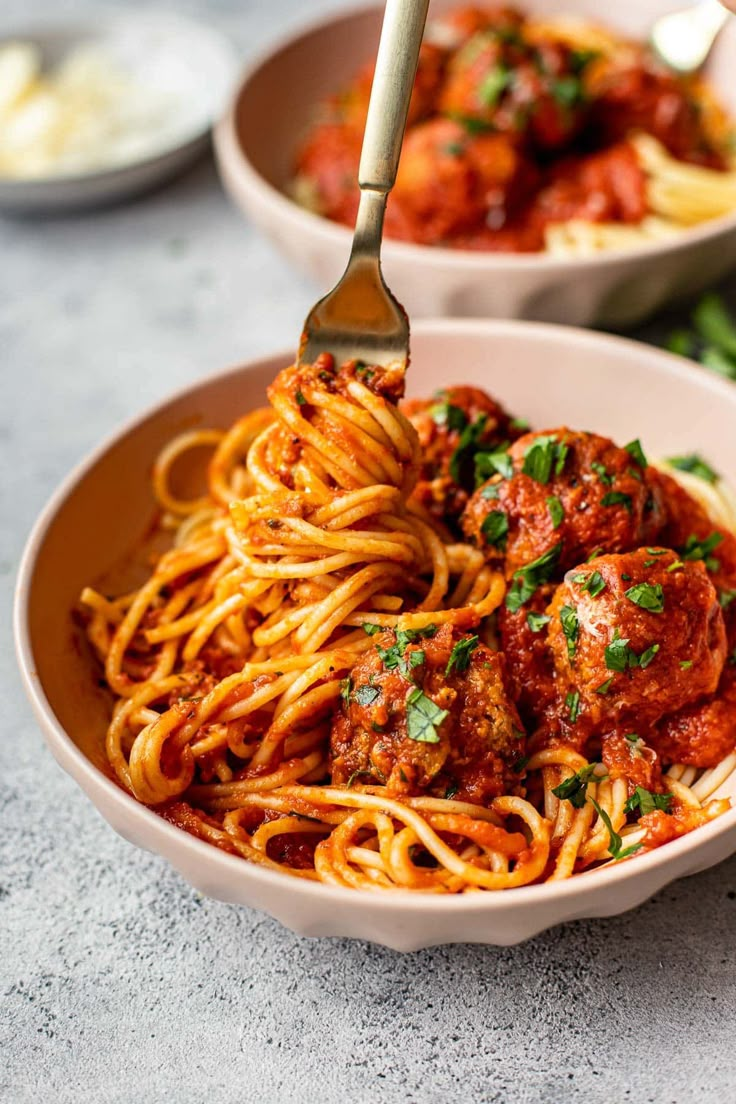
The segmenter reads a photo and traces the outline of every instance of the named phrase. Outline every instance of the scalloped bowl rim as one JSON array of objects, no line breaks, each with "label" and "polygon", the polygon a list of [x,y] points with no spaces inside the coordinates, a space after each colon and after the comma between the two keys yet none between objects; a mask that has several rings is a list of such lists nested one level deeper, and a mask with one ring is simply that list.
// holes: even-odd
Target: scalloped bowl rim
[{"label": "scalloped bowl rim", "polygon": [[[554,271],[579,266],[584,268],[614,265],[640,255],[650,257],[666,255],[718,237],[736,227],[736,211],[681,230],[671,238],[643,242],[639,245],[606,250],[586,256],[559,257],[546,252],[518,253],[460,249],[425,245],[385,238],[382,249],[383,257],[418,262],[435,267],[482,269],[489,272],[502,272],[506,269],[541,269]],[[236,121],[249,85],[264,67],[282,52],[297,46],[303,38],[349,18],[357,18],[379,10],[375,4],[366,4],[355,8],[339,10],[324,17],[304,22],[297,30],[279,38],[259,54],[244,71],[225,113],[214,127],[213,141],[217,159],[220,163],[234,155],[239,169],[254,190],[275,210],[302,223],[310,233],[326,236],[342,247],[347,257],[353,233],[349,228],[308,210],[268,181],[253,165],[240,142]]]},{"label": "scalloped bowl rim", "polygon": [[[295,895],[305,895],[320,902],[355,906],[365,895],[359,891],[303,879],[297,879],[224,852],[178,828],[135,799],[93,765],[59,723],[35,673],[28,621],[28,607],[38,552],[52,523],[77,484],[120,439],[169,405],[208,384],[215,383],[277,358],[272,353],[193,382],[153,405],[115,431],[73,469],[47,502],[31,531],[23,553],[17,578],[13,620],[15,646],[23,683],[48,745],[60,765],[82,788],[104,818],[110,820],[100,805],[111,805],[135,820],[146,830],[148,850],[158,851],[157,840],[165,840],[217,869],[224,876],[281,888],[290,884]],[[587,885],[591,890],[604,880],[610,888],[670,864],[676,857],[699,851],[707,842],[736,829],[736,805],[715,820],[630,862],[578,874],[567,880],[518,887],[502,892],[430,897],[400,889],[369,895],[371,908],[429,915],[435,910],[474,914],[518,909],[524,902],[529,909],[547,902],[580,897],[583,908]],[[626,356],[637,355],[644,361],[654,361],[674,375],[691,377],[692,371],[679,357],[627,339],[554,324],[476,319],[419,320],[413,328],[424,335],[458,332],[499,335],[547,334],[590,346],[593,353],[604,345],[616,344]],[[734,394],[728,382],[704,373],[700,383],[718,397],[734,403]],[[673,875],[671,880],[693,873],[695,869]],[[283,354],[285,364],[290,358],[291,352]]]}]

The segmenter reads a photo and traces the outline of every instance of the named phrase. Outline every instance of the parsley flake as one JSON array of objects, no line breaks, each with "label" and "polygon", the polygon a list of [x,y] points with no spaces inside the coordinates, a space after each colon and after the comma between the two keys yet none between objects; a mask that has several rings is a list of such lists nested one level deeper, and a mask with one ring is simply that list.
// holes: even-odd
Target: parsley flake
[{"label": "parsley flake", "polygon": [[625,596],[638,607],[653,613],[661,613],[664,609],[664,592],[661,584],[637,583],[625,591]]},{"label": "parsley flake", "polygon": [[445,671],[445,676],[449,676],[453,670],[463,674],[468,668],[471,661],[471,655],[479,643],[479,639],[478,635],[472,635],[461,640],[454,644]]},{"label": "parsley flake", "polygon": [[533,440],[524,453],[522,472],[542,484],[548,484],[553,472],[558,475],[562,472],[568,451],[568,446],[559,442],[555,436],[541,435]]},{"label": "parsley flake", "polygon": [[481,524],[481,530],[485,537],[488,544],[502,550],[506,547],[509,526],[507,516],[505,512],[498,510],[493,510],[488,513]]},{"label": "parsley flake", "polygon": [[609,834],[609,845],[608,849],[611,856],[615,861],[619,861],[632,855],[638,851],[643,847],[643,843],[638,843],[625,848],[622,847],[622,837],[614,830],[610,818],[606,812],[598,803],[594,798],[590,799],[599,816],[608,830]]},{"label": "parsley flake", "polygon": [[609,507],[621,505],[630,513],[632,512],[632,499],[630,495],[626,493],[617,491],[610,491],[603,495],[601,499],[601,505],[605,507]]},{"label": "parsley flake", "polygon": [[560,499],[556,496],[548,496],[546,502],[551,520],[553,529],[557,529],[561,524],[565,515],[564,508]]},{"label": "parsley flake", "polygon": [[563,605],[559,611],[560,621],[567,644],[568,659],[572,661],[575,655],[579,630],[579,622],[577,612],[574,606],[567,605]]},{"label": "parsley flake", "polygon": [[551,619],[550,616],[543,613],[538,613],[533,611],[529,611],[526,618],[528,626],[533,633],[538,633],[548,624]]},{"label": "parsley flake", "polygon": [[557,565],[562,549],[562,541],[553,546],[535,560],[514,572],[511,585],[507,593],[505,601],[506,606],[511,612],[515,612],[531,598],[540,584],[550,579]]},{"label": "parsley flake", "polygon": [[441,402],[431,406],[428,412],[437,426],[445,427],[449,430],[460,432],[464,429],[467,424],[467,418],[463,410],[459,407],[454,405],[449,402]]},{"label": "parsley flake", "polygon": [[718,481],[719,476],[709,464],[701,457],[696,453],[693,453],[684,455],[668,458],[667,463],[674,469],[690,473],[708,483],[713,484]]},{"label": "parsley flake", "polygon": [[[595,772],[598,764],[592,763],[585,766],[552,789],[552,793],[561,800],[567,800],[576,808],[581,808],[585,805],[587,786]],[[605,776],[596,776],[597,780]]]},{"label": "parsley flake", "polygon": [[708,571],[717,571],[720,566],[720,561],[709,554],[723,541],[723,534],[714,531],[706,538],[699,540],[696,535],[692,534],[688,537],[685,546],[678,550],[684,560],[691,561],[702,559]]},{"label": "parsley flake", "polygon": [[406,701],[407,733],[410,739],[424,743],[440,743],[438,728],[449,715],[449,710],[439,708],[418,686],[408,693]]},{"label": "parsley flake", "polygon": [[627,800],[624,807],[626,812],[632,813],[638,810],[641,816],[647,815],[655,810],[668,811],[674,795],[670,793],[659,794],[652,792],[641,786],[637,785],[635,791]]},{"label": "parsley flake", "polygon": [[571,691],[566,696],[565,703],[568,709],[569,720],[574,724],[577,720],[580,712],[580,695],[579,691]]},{"label": "parsley flake", "polygon": [[648,462],[640,441],[638,438],[623,447],[625,450],[640,467],[644,468],[648,467]]}]

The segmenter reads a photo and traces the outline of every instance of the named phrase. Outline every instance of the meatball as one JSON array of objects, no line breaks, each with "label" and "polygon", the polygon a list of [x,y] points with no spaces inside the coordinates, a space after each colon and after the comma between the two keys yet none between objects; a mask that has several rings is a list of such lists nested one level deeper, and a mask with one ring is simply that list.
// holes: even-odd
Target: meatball
[{"label": "meatball", "polygon": [[635,151],[629,143],[622,142],[606,150],[582,157],[565,158],[550,169],[547,181],[535,199],[531,215],[532,221],[544,224],[579,219],[595,222],[612,221],[638,224],[647,213],[646,176]]},{"label": "meatball", "polygon": [[736,666],[730,661],[725,667],[716,693],[702,701],[684,708],[666,717],[655,727],[648,740],[657,751],[662,760],[668,764],[677,763],[703,768],[714,767],[736,748]]},{"label": "meatball", "polygon": [[342,708],[334,718],[331,735],[332,777],[336,784],[383,782],[395,793],[430,793],[484,805],[495,796],[519,790],[519,775],[513,769],[525,752],[525,736],[517,712],[505,692],[503,658],[481,643],[477,636],[444,625],[433,634],[386,631],[375,637],[375,646],[358,661],[344,687]]},{"label": "meatball", "polygon": [[637,441],[627,448],[619,448],[609,438],[562,428],[523,435],[509,448],[507,461],[496,464],[507,478],[495,476],[476,491],[460,520],[466,536],[481,548],[491,562],[503,563],[508,578],[544,556],[552,557],[558,575],[601,549],[612,552],[623,552],[654,540],[661,527],[663,516],[657,493]]},{"label": "meatball", "polygon": [[504,136],[495,134],[471,138],[459,123],[450,119],[436,118],[413,127],[406,134],[395,185],[389,199],[386,215],[386,231],[390,236],[424,244],[441,243],[492,218],[503,221],[513,199],[517,204],[535,177],[528,163]]},{"label": "meatball", "polygon": [[677,158],[719,169],[726,167],[723,155],[714,149],[706,130],[698,101],[682,78],[647,58],[623,65],[616,59],[594,66],[586,89],[593,102],[591,109],[591,127],[601,144],[609,144],[637,130],[653,135]]},{"label": "meatball", "polygon": [[423,456],[422,466],[414,496],[432,516],[445,525],[455,526],[475,486],[475,456],[477,452],[504,447],[522,431],[502,406],[482,390],[466,386],[459,386],[435,393],[432,399],[408,399],[401,404],[402,411],[411,421],[418,434]]},{"label": "meatball", "polygon": [[523,26],[510,30],[491,27],[472,36],[448,62],[446,76],[438,101],[439,111],[451,117],[467,121],[477,128],[484,125],[495,132],[507,134],[519,142],[527,142],[539,150],[550,151],[566,146],[581,128],[587,117],[587,107],[581,83],[575,69],[575,55],[565,44],[549,41],[532,42],[525,40]]},{"label": "meatball", "polygon": [[550,623],[548,637],[559,682],[593,723],[610,721],[630,724],[636,730],[715,691],[726,659],[726,634],[718,597],[702,562],[682,562],[673,551],[654,547],[618,555],[603,555],[568,572],[549,606]]},{"label": "meatball", "polygon": [[510,695],[518,708],[523,721],[530,729],[536,727],[543,715],[555,702],[557,694],[554,667],[547,640],[548,617],[545,612],[555,590],[554,584],[541,584],[525,605],[514,611],[502,606],[498,613],[498,628],[501,646],[505,658]]}]

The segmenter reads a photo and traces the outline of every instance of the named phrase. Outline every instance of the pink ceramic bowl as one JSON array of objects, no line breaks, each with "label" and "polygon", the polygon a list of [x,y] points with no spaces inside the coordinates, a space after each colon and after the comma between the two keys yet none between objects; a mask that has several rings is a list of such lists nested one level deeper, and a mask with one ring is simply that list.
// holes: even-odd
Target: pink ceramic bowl
[{"label": "pink ceramic bowl", "polygon": [[[580,259],[566,259],[543,254],[477,253],[386,241],[383,252],[387,282],[413,317],[460,316],[521,318],[581,325],[624,326],[635,323],[675,298],[694,294],[715,282],[736,264],[736,212],[666,241]],[[358,9],[327,19],[291,37],[258,61],[244,78],[227,113],[215,130],[215,151],[222,179],[233,200],[298,268],[314,276],[320,289],[333,285],[342,271],[349,251],[350,231],[300,207],[286,193],[292,172],[294,152],[320,101],[346,83],[361,65],[375,56],[381,21],[380,8]],[[673,9],[673,0],[623,0],[602,10],[599,0],[523,0],[523,8],[535,13],[574,12],[641,39],[655,17]],[[736,117],[736,19],[724,31],[708,64],[708,75],[724,101]],[[458,5],[459,0],[441,0],[430,5],[430,13]]]},{"label": "pink ceramic bowl", "polygon": [[[226,427],[239,412],[264,404],[264,388],[289,358],[285,353],[216,375],[171,397],[108,440],[64,482],[42,514],[28,541],[18,578],[15,626],[18,655],[25,685],[51,752],[115,829],[134,844],[164,855],[201,893],[264,910],[300,934],[364,938],[402,951],[449,942],[518,943],[553,925],[575,918],[615,914],[636,906],[673,879],[705,869],[736,851],[736,810],[661,849],[615,867],[579,875],[569,881],[459,897],[416,896],[406,891],[366,894],[290,878],[225,854],[177,829],[125,793],[111,779],[102,750],[110,699],[97,687],[97,673],[70,615],[82,588],[125,560],[147,529],[155,509],[149,481],[152,461],[161,446],[184,427],[200,424]],[[539,427],[564,424],[594,429],[625,441],[639,434],[650,456],[701,450],[721,472],[736,473],[736,387],[677,358],[631,342],[560,327],[515,323],[447,320],[418,323],[414,329],[409,391],[425,395],[442,386],[464,382],[487,388],[513,410]],[[736,796],[736,776],[717,792]]]}]

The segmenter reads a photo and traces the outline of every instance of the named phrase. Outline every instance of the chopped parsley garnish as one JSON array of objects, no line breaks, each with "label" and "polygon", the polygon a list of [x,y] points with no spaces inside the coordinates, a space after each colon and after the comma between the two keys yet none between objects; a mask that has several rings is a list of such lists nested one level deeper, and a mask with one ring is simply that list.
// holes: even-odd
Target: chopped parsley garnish
[{"label": "chopped parsley garnish", "polygon": [[629,638],[621,638],[617,629],[612,640],[606,647],[604,653],[605,663],[608,670],[620,673],[630,669],[639,667],[645,669],[652,661],[660,648],[660,644],[653,644],[639,655],[630,647]]},{"label": "chopped parsley garnish", "polygon": [[690,473],[711,484],[717,483],[719,476],[702,457],[695,453],[685,455],[672,457],[666,461],[670,466],[677,470]]},{"label": "chopped parsley garnish", "polygon": [[691,668],[693,664],[693,660],[681,660],[680,663],[680,668],[683,670],[687,670]]},{"label": "chopped parsley garnish", "polygon": [[362,627],[364,631],[367,635],[372,636],[385,630],[385,626],[378,625],[373,623],[363,622]]},{"label": "chopped parsley garnish", "polygon": [[585,805],[587,787],[588,783],[595,772],[598,764],[592,763],[585,766],[552,789],[552,793],[561,800],[567,800],[576,808],[581,808]]},{"label": "chopped parsley garnish", "polygon": [[535,560],[514,572],[512,582],[507,593],[505,601],[506,606],[511,612],[515,612],[531,598],[540,584],[549,580],[553,573],[558,562],[562,549],[562,542],[558,542]]},{"label": "chopped parsley garnish", "polygon": [[498,510],[493,510],[486,516],[481,525],[481,530],[485,537],[488,544],[500,549],[505,549],[509,526],[507,516],[505,512]]},{"label": "chopped parsley garnish", "polygon": [[566,696],[565,703],[568,709],[569,720],[574,724],[578,718],[580,710],[580,695],[579,691],[571,691]]},{"label": "chopped parsley garnish", "polygon": [[498,483],[494,483],[488,482],[481,488],[479,493],[481,498],[485,500],[498,500],[500,487]]},{"label": "chopped parsley garnish", "polygon": [[360,706],[369,706],[375,703],[382,695],[382,691],[380,687],[374,686],[369,684],[365,684],[356,688],[353,692],[353,698]]},{"label": "chopped parsley garnish", "polygon": [[465,146],[460,142],[448,142],[444,147],[444,152],[448,155],[453,157],[462,156]]},{"label": "chopped parsley garnish", "polygon": [[561,443],[553,436],[542,435],[538,437],[529,445],[524,454],[522,472],[542,484],[548,484],[553,472],[558,475],[562,472],[569,449],[567,445]]},{"label": "chopped parsley garnish", "polygon": [[445,676],[449,676],[453,670],[463,674],[468,668],[471,661],[471,655],[479,643],[479,639],[478,635],[474,635],[466,637],[454,644],[445,671]]},{"label": "chopped parsley garnish", "polygon": [[521,757],[514,762],[512,766],[513,773],[521,774],[526,768],[530,760],[530,756],[524,756],[526,757]]},{"label": "chopped parsley garnish", "polygon": [[632,511],[632,499],[630,495],[626,493],[618,491],[610,491],[603,495],[601,499],[601,505],[605,507],[609,507],[618,505],[622,505],[630,514]]},{"label": "chopped parsley garnish", "polygon": [[610,818],[606,812],[598,803],[595,799],[591,798],[590,800],[607,829],[609,833],[609,845],[608,849],[611,856],[616,862],[632,855],[638,851],[643,847],[643,843],[637,843],[625,848],[622,847],[622,838],[614,829]]},{"label": "chopped parsley garnish", "polygon": [[511,428],[522,431],[529,430],[530,424],[526,418],[515,417],[511,419],[510,424]]},{"label": "chopped parsley garnish", "polygon": [[551,619],[550,616],[543,613],[538,613],[533,611],[529,611],[526,618],[528,626],[533,633],[538,633],[548,624]]},{"label": "chopped parsley garnish", "polygon": [[556,496],[548,496],[546,502],[552,523],[553,529],[557,529],[563,521],[565,515],[564,508],[560,499]]},{"label": "chopped parsley garnish", "polygon": [[439,426],[445,427],[449,430],[461,432],[467,426],[467,417],[462,409],[448,402],[441,402],[432,406],[428,411],[434,422]]},{"label": "chopped parsley garnish", "polygon": [[613,681],[614,676],[610,676],[610,677],[598,686],[596,690],[596,693],[603,696],[607,695]]},{"label": "chopped parsley garnish", "polygon": [[569,52],[568,58],[571,69],[577,74],[580,74],[583,69],[592,61],[601,56],[599,51],[588,49],[574,49]]},{"label": "chopped parsley garnish", "polygon": [[553,96],[560,106],[564,108],[571,108],[580,102],[584,97],[582,84],[580,80],[577,76],[567,76],[554,79],[550,82],[550,90]]},{"label": "chopped parsley garnish", "polygon": [[628,599],[639,607],[653,613],[661,613],[664,609],[664,592],[661,584],[637,583],[625,591],[625,595]]},{"label": "chopped parsley garnish", "polygon": [[601,483],[607,486],[613,485],[614,478],[600,461],[593,461],[591,464],[591,468],[598,476]]},{"label": "chopped parsley garnish", "polygon": [[641,468],[645,468],[648,466],[648,462],[640,441],[638,438],[623,447],[624,449]]},{"label": "chopped parsley garnish", "polygon": [[736,598],[736,590],[730,589],[722,589],[719,594],[719,603],[722,609],[726,610]]},{"label": "chopped parsley garnish", "polygon": [[449,714],[448,710],[439,708],[418,686],[408,693],[406,701],[407,733],[410,739],[424,743],[440,743],[438,728]]},{"label": "chopped parsley garnish", "polygon": [[642,786],[637,785],[635,791],[627,800],[624,807],[626,812],[633,813],[638,809],[641,816],[647,815],[655,810],[668,811],[673,798],[671,793],[660,794],[651,792]]},{"label": "chopped parsley garnish", "polygon": [[295,394],[295,398],[298,405],[301,406],[306,405],[307,401],[305,397],[301,391],[297,390]]},{"label": "chopped parsley garnish", "polygon": [[475,455],[475,485],[479,485],[494,475],[499,474],[505,479],[510,479],[513,474],[513,465],[511,457],[505,447],[489,451],[478,451]]},{"label": "chopped parsley garnish", "polygon": [[486,415],[482,414],[476,421],[466,424],[462,430],[458,443],[450,458],[448,471],[452,479],[461,486],[468,486],[472,484],[474,458],[479,448],[481,438],[485,428],[487,419]]},{"label": "chopped parsley garnish", "polygon": [[650,664],[660,649],[660,644],[653,644],[643,652],[640,654],[638,664],[641,669],[646,669]]},{"label": "chopped parsley garnish", "polygon": [[582,590],[586,591],[594,598],[598,596],[605,590],[607,585],[605,580],[599,571],[595,570],[590,575],[580,572],[573,576],[573,581],[580,586]]},{"label": "chopped parsley garnish", "polygon": [[504,91],[509,87],[513,79],[513,70],[500,62],[487,73],[478,86],[477,95],[481,103],[487,108],[495,107]]},{"label": "chopped parsley garnish", "polygon": [[340,696],[346,705],[349,703],[352,686],[352,680],[351,676],[348,676],[339,682],[340,689]]},{"label": "chopped parsley garnish", "polygon": [[685,566],[682,560],[674,560],[667,569],[667,571],[677,571],[681,567]]},{"label": "chopped parsley garnish", "polygon": [[[403,675],[407,675],[408,669],[404,656],[408,645],[420,639],[434,636],[437,631],[437,626],[432,624],[420,629],[415,630],[409,629],[396,631],[396,642],[388,648],[383,648],[377,644],[376,649],[386,669],[391,670],[398,668]],[[410,666],[415,667],[424,662],[424,652],[420,652],[421,659],[417,662],[410,658]]]},{"label": "chopped parsley garnish", "polygon": [[568,659],[572,661],[575,655],[579,630],[579,622],[576,609],[568,604],[561,607],[559,615],[562,628],[567,644]]},{"label": "chopped parsley garnish", "polygon": [[447,800],[453,799],[458,792],[460,788],[459,784],[456,782],[451,782],[448,786],[443,797]]},{"label": "chopped parsley garnish", "polygon": [[685,546],[678,550],[684,560],[691,561],[702,559],[708,571],[717,571],[720,566],[720,561],[709,554],[723,541],[723,534],[714,531],[706,538],[699,540],[693,533],[688,537]]}]

